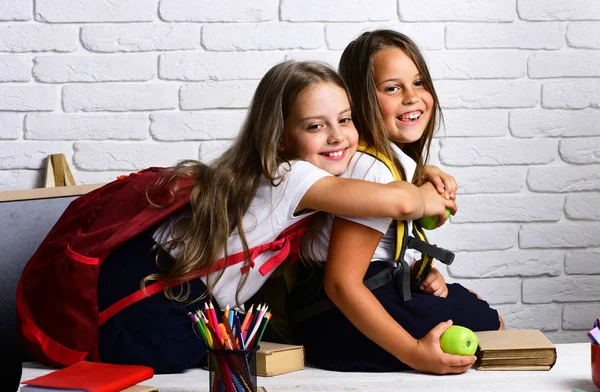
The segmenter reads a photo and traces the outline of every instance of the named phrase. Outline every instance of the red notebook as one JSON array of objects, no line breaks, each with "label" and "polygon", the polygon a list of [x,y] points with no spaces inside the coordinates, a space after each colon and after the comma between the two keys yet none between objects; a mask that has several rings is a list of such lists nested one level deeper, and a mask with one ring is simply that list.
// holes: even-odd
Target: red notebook
[{"label": "red notebook", "polygon": [[[117,392],[153,377],[154,373],[153,369],[147,366],[133,365],[121,365],[82,361],[73,365],[63,368],[42,376],[21,382],[30,386],[50,388],[57,390],[73,390],[93,392]],[[22,390],[26,390],[25,386]]]}]

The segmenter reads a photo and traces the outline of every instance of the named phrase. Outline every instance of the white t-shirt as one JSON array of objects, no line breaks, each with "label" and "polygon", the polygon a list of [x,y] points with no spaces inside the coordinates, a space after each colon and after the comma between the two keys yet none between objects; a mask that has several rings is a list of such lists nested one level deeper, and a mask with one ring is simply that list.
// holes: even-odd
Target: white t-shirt
[{"label": "white t-shirt", "polygon": [[[347,169],[340,177],[360,179],[381,183],[389,183],[394,181],[393,175],[384,163],[367,154],[356,152]],[[395,250],[397,233],[394,221],[390,218],[369,218],[347,217],[342,218],[358,223],[376,230],[384,234],[373,255],[372,260],[394,260]],[[316,237],[312,245],[312,255],[316,261],[326,261],[331,231],[334,215],[328,214],[326,222],[320,233]],[[416,162],[402,151],[395,144],[390,143],[392,151],[404,168],[408,181],[412,181],[416,167]],[[405,259],[409,266],[413,264],[416,259],[420,258],[420,252],[408,248],[405,253]],[[408,233],[412,233],[412,221],[408,221]]]},{"label": "white t-shirt", "polygon": [[[316,181],[331,174],[305,161],[293,161],[290,165],[284,164],[279,168],[279,173],[285,173],[281,185],[274,187],[262,176],[256,195],[243,218],[243,226],[249,248],[272,242],[283,230],[316,211],[303,211],[303,214],[294,216],[294,212],[305,193]],[[240,268],[244,264],[240,263],[227,268],[213,290],[213,295],[222,309],[226,306],[236,307],[235,295],[240,281],[243,277]],[[240,292],[239,296],[240,304],[246,301],[259,290],[273,271],[264,276],[259,272],[259,268],[277,252],[267,251],[254,260],[255,266],[249,270],[247,279]],[[184,214],[190,214],[190,210],[186,209],[180,214],[175,214],[155,230],[153,237],[157,243],[164,244],[169,240],[173,225]],[[228,243],[228,254],[232,255],[243,250],[237,229],[230,237]],[[176,248],[172,253],[175,258],[178,252]],[[206,283],[206,276],[201,279]],[[292,166],[290,171],[284,172]]]}]

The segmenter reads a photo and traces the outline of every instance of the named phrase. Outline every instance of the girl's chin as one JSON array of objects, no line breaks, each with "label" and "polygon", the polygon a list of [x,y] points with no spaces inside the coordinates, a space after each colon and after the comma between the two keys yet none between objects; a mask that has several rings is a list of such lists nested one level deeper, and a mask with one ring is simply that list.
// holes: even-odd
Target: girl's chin
[{"label": "girl's chin", "polygon": [[389,136],[390,140],[399,145],[402,144],[408,144],[413,143],[417,141],[422,137],[424,133],[424,128],[423,130],[419,130],[412,128],[402,129],[400,133],[397,137]]},{"label": "girl's chin", "polygon": [[336,176],[340,175],[345,171],[347,167],[349,162],[346,160],[338,162],[335,162],[335,164],[330,164],[318,166],[318,167],[332,175]]}]

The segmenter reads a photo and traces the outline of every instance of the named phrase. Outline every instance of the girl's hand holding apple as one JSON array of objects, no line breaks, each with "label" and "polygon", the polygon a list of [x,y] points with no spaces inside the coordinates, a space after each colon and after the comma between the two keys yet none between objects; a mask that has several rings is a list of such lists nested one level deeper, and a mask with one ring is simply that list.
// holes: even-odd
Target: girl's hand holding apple
[{"label": "girl's hand holding apple", "polygon": [[[442,195],[438,194],[434,186],[429,182],[428,182],[418,187],[418,188],[421,193],[424,203],[424,210],[420,219],[424,217],[430,217],[435,220],[432,228],[438,227],[444,224],[450,215],[454,215],[457,210],[457,206],[455,200],[451,199],[445,199]],[[429,225],[426,221],[424,225]]]},{"label": "girl's hand holding apple", "polygon": [[458,189],[458,185],[454,177],[435,166],[425,166],[424,171],[424,175],[427,181],[431,182],[437,190],[439,194],[444,196],[447,199],[456,199],[456,193]]},{"label": "girl's hand holding apple", "polygon": [[416,341],[416,345],[410,355],[410,360],[405,362],[415,370],[427,373],[439,374],[462,373],[466,371],[472,367],[476,359],[475,355],[455,355],[444,352],[440,345],[440,337],[448,328],[452,326],[452,320],[438,324],[424,337]]},{"label": "girl's hand holding apple", "polygon": [[[437,216],[425,216],[417,220],[420,226],[427,230],[433,230],[437,228],[439,220],[439,216],[435,215]],[[448,208],[445,209],[446,215],[446,219],[450,217],[452,211]]]},{"label": "girl's hand holding apple", "polygon": [[478,347],[478,337],[473,331],[465,327],[456,325],[452,325],[440,336],[440,346],[443,351],[450,354],[471,356],[474,355]]}]

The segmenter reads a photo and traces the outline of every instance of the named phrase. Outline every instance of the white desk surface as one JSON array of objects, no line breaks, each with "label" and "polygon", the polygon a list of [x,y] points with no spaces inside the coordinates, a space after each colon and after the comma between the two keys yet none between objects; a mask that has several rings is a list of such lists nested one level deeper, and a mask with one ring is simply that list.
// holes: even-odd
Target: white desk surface
[{"label": "white desk surface", "polygon": [[[572,392],[574,388],[589,392],[598,391],[591,380],[590,343],[574,343],[572,344],[557,344],[557,362],[550,371],[477,371],[473,369],[460,375],[440,376],[429,375],[412,372],[386,373],[347,373],[326,371],[308,367],[303,370],[273,377],[258,377],[258,385],[265,387],[267,392],[309,391],[395,391],[441,392],[446,391],[474,392],[483,391],[567,391]],[[194,369],[181,374],[157,375],[141,384],[157,386],[160,392],[197,392],[208,391],[209,377],[208,371],[201,369]],[[48,373],[54,369],[34,363],[24,363],[22,381]]]}]

